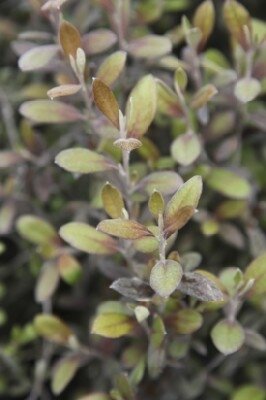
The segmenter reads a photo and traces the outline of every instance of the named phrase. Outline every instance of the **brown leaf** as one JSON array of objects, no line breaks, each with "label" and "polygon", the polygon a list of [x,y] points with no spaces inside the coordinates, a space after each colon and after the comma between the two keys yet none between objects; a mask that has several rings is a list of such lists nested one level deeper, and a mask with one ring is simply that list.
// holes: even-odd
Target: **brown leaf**
[{"label": "brown leaf", "polygon": [[93,81],[93,86],[92,86],[94,98],[95,103],[98,108],[113,124],[119,130],[119,106],[115,97],[111,90],[104,82],[97,78],[94,78]]},{"label": "brown leaf", "polygon": [[70,23],[66,21],[63,21],[60,26],[59,37],[60,44],[66,56],[69,57],[71,54],[76,59],[76,55],[77,49],[82,47],[81,42],[81,38],[79,32],[75,26],[74,26]]},{"label": "brown leaf", "polygon": [[186,206],[177,210],[175,214],[170,217],[172,218],[167,220],[167,224],[165,227],[165,233],[168,238],[172,233],[173,233],[180,229],[188,222],[190,218],[194,215],[195,209],[193,206]]}]

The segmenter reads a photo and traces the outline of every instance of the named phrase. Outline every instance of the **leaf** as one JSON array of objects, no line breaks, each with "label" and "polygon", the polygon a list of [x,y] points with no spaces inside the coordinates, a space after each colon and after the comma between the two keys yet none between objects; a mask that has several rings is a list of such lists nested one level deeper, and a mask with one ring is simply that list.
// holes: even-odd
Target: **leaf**
[{"label": "leaf", "polygon": [[105,29],[97,29],[89,33],[84,35],[82,39],[82,47],[87,54],[90,55],[102,53],[112,47],[117,41],[117,35],[113,32],[111,30]]},{"label": "leaf", "polygon": [[83,173],[81,174],[101,172],[112,169],[113,167],[110,161],[102,155],[90,150],[83,148],[71,148],[62,151],[57,155],[55,159],[55,163],[67,171],[74,173]]},{"label": "leaf", "polygon": [[119,218],[122,216],[122,212],[125,207],[123,199],[120,191],[114,186],[107,182],[104,186],[102,190],[102,199],[104,208],[107,214],[112,218]]},{"label": "leaf", "polygon": [[132,240],[142,238],[146,236],[151,236],[151,234],[147,228],[143,225],[133,220],[128,220],[117,218],[118,219],[106,220],[101,221],[98,225],[96,229],[103,232],[120,238]]},{"label": "leaf", "polygon": [[170,260],[166,260],[166,262],[164,263],[160,261],[153,267],[150,276],[150,285],[154,291],[162,297],[168,297],[175,291],[179,284],[181,280],[182,276],[182,267],[178,262]]},{"label": "leaf", "polygon": [[214,344],[217,349],[223,354],[228,355],[234,353],[240,349],[244,343],[245,339],[245,334],[243,329],[241,325],[236,321],[230,321],[225,319],[218,322],[214,327],[211,332],[211,337]]},{"label": "leaf", "polygon": [[75,222],[71,222],[62,226],[60,229],[59,233],[62,239],[63,239],[69,244],[79,250],[84,251],[91,254],[112,254],[116,252],[117,248],[117,244],[115,240],[107,235],[103,233],[98,231],[93,227],[89,225],[84,223]]},{"label": "leaf", "polygon": [[178,213],[182,208],[187,207],[192,207],[196,210],[202,191],[202,178],[199,176],[194,176],[181,186],[169,202],[166,207],[164,218],[165,225],[165,229],[166,229],[173,224]]},{"label": "leaf", "polygon": [[35,291],[35,298],[37,302],[43,302],[49,299],[54,293],[59,283],[60,275],[59,277],[59,272],[57,266],[54,262],[51,262],[44,265],[41,272],[37,282],[37,285]]},{"label": "leaf", "polygon": [[113,144],[118,147],[122,149],[123,150],[127,150],[125,151],[130,152],[133,150],[138,148],[142,146],[142,142],[137,139],[133,138],[122,139],[121,137],[121,139],[117,139]]},{"label": "leaf", "polygon": [[164,230],[164,234],[168,237],[172,234],[181,229],[191,218],[194,215],[195,211],[194,207],[190,206],[186,206],[179,209],[178,210],[175,215],[173,215],[171,219],[172,223],[167,223],[165,228]]},{"label": "leaf", "polygon": [[135,39],[129,42],[127,50],[134,57],[138,58],[151,59],[163,56],[171,52],[172,48],[172,44],[169,38],[157,35],[148,35],[143,37]]},{"label": "leaf", "polygon": [[134,310],[135,315],[138,322],[141,323],[144,321],[149,317],[150,313],[148,308],[140,305],[141,306],[136,306]]},{"label": "leaf", "polygon": [[259,387],[254,385],[243,385],[235,391],[231,399],[232,400],[248,400],[252,399],[253,400],[265,400],[266,398],[266,394],[265,389]]},{"label": "leaf", "polygon": [[238,81],[235,87],[234,91],[235,95],[239,101],[245,103],[249,102],[253,100],[260,94],[261,90],[261,85],[259,81],[257,79],[249,77],[250,78],[243,78]]},{"label": "leaf", "polygon": [[115,97],[111,90],[104,82],[97,78],[96,77],[93,81],[92,89],[95,103],[98,108],[113,124],[119,130],[119,106]]},{"label": "leaf", "polygon": [[113,313],[105,313],[96,316],[92,325],[91,332],[93,334],[97,334],[105,337],[112,338],[118,338],[125,335],[131,333],[134,327],[134,324],[132,320],[129,316],[123,314]]},{"label": "leaf", "polygon": [[142,238],[134,240],[133,245],[136,250],[140,252],[147,253],[151,253],[157,250],[158,248],[158,239],[152,236],[147,236]]},{"label": "leaf", "polygon": [[193,163],[199,156],[201,152],[201,145],[200,141],[198,137],[195,133],[191,132],[186,133],[178,136],[173,142],[171,146],[171,152],[173,159],[183,166],[187,166]]},{"label": "leaf", "polygon": [[17,220],[17,224],[16,226],[19,233],[23,238],[33,243],[38,245],[42,245],[56,240],[57,234],[55,230],[51,224],[44,220],[38,217],[31,215],[23,215]]},{"label": "leaf", "polygon": [[217,88],[213,85],[211,84],[207,84],[197,91],[195,95],[192,98],[190,105],[192,108],[197,109],[201,108],[207,104],[218,92]]},{"label": "leaf", "polygon": [[60,44],[66,56],[69,57],[70,55],[76,59],[77,50],[78,48],[82,48],[81,42],[81,38],[79,32],[75,26],[70,23],[66,21],[64,21],[60,24],[59,37]]},{"label": "leaf", "polygon": [[78,93],[78,92],[81,88],[81,85],[77,84],[64,84],[59,86],[58,86],[51,89],[47,92],[47,94],[50,98],[52,101],[54,98],[72,95]]},{"label": "leaf", "polygon": [[249,32],[251,31],[251,19],[249,14],[246,8],[241,4],[235,0],[226,0],[224,4],[223,11],[224,19],[225,23],[233,38],[246,50],[249,46],[248,39],[245,31],[245,27],[247,27]]},{"label": "leaf", "polygon": [[133,400],[135,399],[131,383],[130,382],[127,375],[124,373],[119,373],[116,377],[115,381],[116,387],[123,400]]},{"label": "leaf", "polygon": [[79,400],[110,400],[110,397],[103,393],[94,393],[89,395],[88,395],[78,399]]},{"label": "leaf", "polygon": [[178,288],[181,292],[185,294],[196,298],[202,301],[222,301],[224,297],[222,292],[218,286],[212,281],[206,277],[197,272],[188,272],[183,275],[181,282]]},{"label": "leaf", "polygon": [[157,98],[156,84],[153,75],[146,75],[137,82],[136,86],[132,90],[129,96],[126,107],[126,128],[128,137],[134,137],[138,138],[145,134],[153,120],[156,112]]},{"label": "leaf", "polygon": [[240,176],[231,171],[221,168],[212,168],[210,172],[207,176],[206,181],[207,185],[212,189],[228,197],[235,199],[246,199],[250,197],[252,189],[248,181]]},{"label": "leaf", "polygon": [[200,48],[202,48],[205,44],[213,30],[215,21],[215,11],[212,0],[205,0],[198,6],[195,12],[193,19],[193,25],[199,29],[202,34],[202,36],[200,44]]},{"label": "leaf", "polygon": [[148,205],[150,213],[153,214],[157,219],[159,215],[160,213],[162,216],[164,209],[164,200],[160,192],[156,190],[154,190],[149,199]]},{"label": "leaf", "polygon": [[34,100],[32,101],[26,101],[21,105],[19,110],[22,115],[30,120],[35,123],[47,124],[48,123],[65,123],[78,121],[84,119],[83,115],[73,106],[62,102],[57,101],[43,100]]},{"label": "leaf", "polygon": [[183,181],[181,177],[176,173],[172,171],[160,171],[158,172],[154,172],[148,175],[138,183],[137,188],[142,189],[150,195],[156,190],[160,192],[165,195],[168,195],[173,193],[182,185]]},{"label": "leaf", "polygon": [[248,296],[252,298],[252,297],[260,295],[264,295],[266,292],[266,252],[264,252],[264,253],[251,262],[247,267],[244,274],[244,278],[247,283],[250,280],[255,280],[253,285],[248,293]]},{"label": "leaf", "polygon": [[110,288],[116,291],[122,295],[129,298],[130,299],[140,301],[149,301],[153,294],[153,293],[149,286],[141,280],[140,279],[135,277],[136,278],[120,278],[113,282]]},{"label": "leaf", "polygon": [[56,364],[53,371],[52,377],[52,381],[51,385],[53,394],[57,395],[61,394],[74,377],[79,367],[81,362],[80,357],[74,355],[72,356],[67,356],[63,358],[58,362]]},{"label": "leaf", "polygon": [[113,84],[117,79],[119,77],[125,66],[127,55],[128,54],[124,51],[117,51],[108,56],[99,67],[97,71],[97,75],[96,76],[107,85],[109,86]]},{"label": "leaf", "polygon": [[175,71],[174,78],[174,83],[177,93],[179,89],[182,91],[183,91],[186,89],[188,81],[188,79],[187,75],[185,71],[182,67],[179,66]]},{"label": "leaf", "polygon": [[245,329],[245,344],[252,348],[261,351],[266,351],[266,338],[261,334],[253,330],[249,329]]},{"label": "leaf", "polygon": [[43,46],[38,46],[31,49],[27,51],[20,57],[18,62],[19,68],[23,71],[32,71],[41,69],[47,67],[50,63],[57,55],[59,49],[57,45],[45,45]]},{"label": "leaf", "polygon": [[8,168],[14,166],[23,162],[24,160],[22,156],[17,152],[8,150],[3,150],[5,151],[0,151],[0,168]]},{"label": "leaf", "polygon": [[77,260],[77,259],[72,256],[68,254],[63,254],[59,256],[58,261],[57,260],[60,275],[63,280],[67,283],[71,285],[75,283],[80,279],[82,272],[81,266]]},{"label": "leaf", "polygon": [[197,311],[193,309],[188,308],[184,308],[184,309],[178,311],[172,323],[176,333],[181,334],[191,334],[198,330],[202,326],[203,322],[203,319],[201,314]]},{"label": "leaf", "polygon": [[158,109],[161,113],[171,117],[179,117],[183,114],[182,107],[180,103],[179,99],[176,93],[168,86],[162,81],[158,79],[156,79],[157,88],[158,104]]},{"label": "leaf", "polygon": [[72,336],[73,338],[73,333],[69,327],[57,317],[53,315],[47,314],[38,314],[34,319],[34,326],[38,334],[48,340],[58,343],[68,343]]}]

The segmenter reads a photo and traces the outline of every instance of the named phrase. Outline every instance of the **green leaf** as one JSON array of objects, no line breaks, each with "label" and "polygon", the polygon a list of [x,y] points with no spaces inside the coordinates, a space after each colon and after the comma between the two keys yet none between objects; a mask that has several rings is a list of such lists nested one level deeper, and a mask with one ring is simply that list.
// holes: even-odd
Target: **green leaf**
[{"label": "green leaf", "polygon": [[18,63],[19,67],[22,71],[30,71],[37,70],[43,68],[44,68],[55,58],[58,53],[59,49],[57,45],[46,45],[42,46],[38,46],[31,49],[25,52],[20,58]]},{"label": "green leaf", "polygon": [[59,272],[57,266],[54,262],[51,262],[44,265],[40,274],[35,291],[35,298],[37,302],[43,302],[49,299],[54,293],[59,283],[59,277],[60,279]]},{"label": "green leaf", "polygon": [[245,103],[249,102],[253,100],[260,94],[261,90],[261,85],[259,81],[257,79],[249,77],[250,78],[243,78],[238,81],[235,87],[234,91],[235,95],[239,101]]},{"label": "green leaf", "polygon": [[179,89],[182,91],[183,91],[186,89],[188,81],[188,79],[187,75],[185,71],[182,67],[179,66],[175,71],[174,80],[175,87],[177,87],[177,93]]},{"label": "green leaf", "polygon": [[151,196],[155,190],[160,192],[165,195],[173,194],[181,185],[183,182],[182,178],[176,173],[172,171],[161,171],[157,172],[154,172],[148,175],[137,184],[137,188],[145,191]]},{"label": "green leaf", "polygon": [[176,217],[182,208],[187,207],[191,207],[196,210],[202,191],[202,178],[199,176],[194,176],[181,186],[169,202],[166,207],[164,218],[165,226],[166,229],[174,223]]},{"label": "green leaf", "polygon": [[246,199],[250,197],[252,189],[248,181],[244,178],[231,171],[221,168],[212,168],[206,179],[207,185],[212,189],[228,197],[235,199]]},{"label": "green leaf", "polygon": [[123,373],[121,373],[117,376],[116,377],[115,381],[116,383],[116,387],[123,400],[133,400],[135,399],[132,387],[127,375]]},{"label": "green leaf", "polygon": [[251,19],[249,14],[246,8],[241,4],[235,0],[226,0],[224,4],[223,12],[225,23],[232,36],[243,48],[247,48],[249,43],[248,44],[248,39],[245,30],[245,25],[248,29],[248,31],[251,31]]},{"label": "green leaf", "polygon": [[156,35],[148,35],[143,37],[135,39],[129,42],[128,47],[128,51],[133,57],[138,58],[151,59],[161,57],[171,52],[172,48],[172,44],[169,38],[167,37]]},{"label": "green leaf", "polygon": [[122,336],[126,335],[132,332],[134,325],[133,320],[128,316],[123,314],[113,313],[105,313],[97,315],[92,325],[91,333],[100,335],[105,337],[112,338],[118,338]]},{"label": "green leaf", "polygon": [[126,125],[127,135],[130,137],[134,137],[138,138],[145,134],[153,120],[156,112],[157,100],[157,94],[156,85],[153,75],[146,75],[137,82],[136,86],[132,90],[129,96],[126,107]]},{"label": "green leaf", "polygon": [[250,280],[255,280],[253,285],[248,293],[248,296],[252,298],[252,297],[260,295],[264,295],[266,292],[266,254],[264,251],[264,253],[251,262],[247,267],[244,276],[245,281],[247,282]]},{"label": "green leaf", "polygon": [[79,250],[84,251],[91,254],[114,254],[117,250],[117,244],[115,240],[109,236],[103,233],[98,231],[93,227],[89,225],[84,223],[75,222],[71,222],[62,226],[60,229],[59,233],[62,238],[68,243]]},{"label": "green leaf", "polygon": [[102,81],[98,78],[94,78],[92,87],[94,99],[95,103],[98,108],[113,124],[119,130],[119,106],[115,97],[111,89]]},{"label": "green leaf", "polygon": [[55,241],[57,237],[57,233],[51,224],[44,220],[40,218],[33,215],[23,215],[17,220],[17,224],[16,226],[19,233],[23,238],[37,245],[41,245]]},{"label": "green leaf", "polygon": [[171,117],[179,117],[183,114],[182,107],[180,103],[179,99],[176,93],[168,86],[162,81],[158,79],[156,79],[157,86],[158,104],[158,109],[161,113]]},{"label": "green leaf", "polygon": [[225,319],[218,322],[214,327],[211,332],[211,337],[214,344],[217,349],[223,354],[228,355],[234,353],[240,349],[244,343],[245,339],[245,334],[243,329],[241,325],[236,321],[230,321]]},{"label": "green leaf", "polygon": [[82,272],[81,266],[77,260],[77,259],[72,256],[68,254],[63,254],[59,256],[58,261],[57,260],[60,275],[63,280],[67,283],[71,285],[75,283],[80,279]]},{"label": "green leaf", "polygon": [[107,85],[110,86],[116,81],[123,70],[125,66],[126,61],[127,53],[123,51],[117,51],[108,56],[99,67],[97,71],[97,75],[96,76]]},{"label": "green leaf", "polygon": [[22,115],[37,124],[61,123],[65,123],[78,121],[84,119],[83,115],[73,106],[59,101],[43,100],[34,100],[25,102],[21,105],[19,110]]},{"label": "green leaf", "polygon": [[80,357],[73,355],[75,356],[69,356],[65,357],[58,362],[57,363],[54,368],[52,376],[52,381],[51,385],[53,394],[57,395],[61,394],[74,377],[79,367],[81,362]]},{"label": "green leaf", "polygon": [[193,25],[199,29],[202,35],[200,46],[201,48],[205,44],[213,30],[215,21],[215,11],[212,0],[205,0],[198,6],[195,12],[193,19]]},{"label": "green leaf", "polygon": [[165,263],[160,261],[153,267],[150,276],[150,285],[154,291],[162,297],[168,297],[175,291],[179,284],[181,280],[182,276],[182,267],[178,262],[170,260],[166,260]]},{"label": "green leaf", "polygon": [[34,326],[38,334],[43,337],[54,342],[61,343],[65,343],[69,342],[70,338],[73,337],[73,333],[69,327],[57,317],[53,315],[45,314],[38,314],[34,319]]},{"label": "green leaf", "polygon": [[121,238],[126,239],[130,239],[132,240],[142,238],[146,236],[151,236],[151,234],[147,228],[143,225],[133,220],[126,220],[118,218],[119,219],[107,220],[103,220],[98,224],[97,229],[105,233]]},{"label": "green leaf", "polygon": [[122,212],[123,208],[125,208],[124,202],[120,191],[114,186],[107,182],[104,186],[102,190],[102,199],[104,208],[107,214],[112,218],[119,218],[122,216]]},{"label": "green leaf", "polygon": [[198,330],[202,326],[203,322],[203,319],[201,314],[197,311],[193,309],[185,308],[179,311],[178,311],[174,318],[173,323],[174,328],[177,333],[180,334],[191,334]]},{"label": "green leaf", "polygon": [[181,135],[176,138],[173,142],[171,146],[171,152],[173,159],[183,166],[187,166],[193,163],[199,156],[201,152],[201,145],[200,141],[198,137],[195,133],[191,132],[186,133]]},{"label": "green leaf", "polygon": [[249,399],[256,400],[265,400],[266,398],[266,391],[263,389],[257,386],[253,385],[243,385],[235,391],[231,399],[232,400],[251,400]]},{"label": "green leaf", "polygon": [[193,96],[191,100],[190,105],[192,108],[197,109],[201,108],[207,104],[218,92],[217,88],[213,85],[211,84],[207,84],[197,91],[195,95]]},{"label": "green leaf", "polygon": [[88,395],[78,399],[79,400],[111,400],[109,396],[103,393],[94,393],[89,395]]},{"label": "green leaf", "polygon": [[147,253],[151,253],[157,250],[158,248],[158,239],[152,236],[147,236],[139,239],[134,240],[133,245],[136,250],[140,252]]},{"label": "green leaf", "polygon": [[67,171],[74,173],[80,173],[84,174],[89,173],[93,173],[105,171],[113,168],[114,167],[110,161],[102,155],[90,150],[83,148],[72,148],[61,151],[56,157],[54,162]]},{"label": "green leaf", "polygon": [[160,192],[156,190],[151,194],[148,204],[149,210],[157,219],[159,215],[159,214],[163,214],[164,208],[164,200]]}]

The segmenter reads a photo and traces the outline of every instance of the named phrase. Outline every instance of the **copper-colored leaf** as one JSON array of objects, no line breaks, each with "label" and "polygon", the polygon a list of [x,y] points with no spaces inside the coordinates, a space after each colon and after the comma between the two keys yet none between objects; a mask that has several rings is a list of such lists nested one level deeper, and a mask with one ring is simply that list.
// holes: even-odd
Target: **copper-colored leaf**
[{"label": "copper-colored leaf", "polygon": [[119,129],[119,106],[115,97],[111,90],[104,82],[97,78],[93,79],[93,94],[96,105],[101,112]]},{"label": "copper-colored leaf", "polygon": [[111,220],[104,220],[99,223],[97,229],[103,232],[120,238],[133,240],[141,238],[147,236],[151,236],[151,234],[147,228],[143,225],[133,220],[125,220],[118,218]]},{"label": "copper-colored leaf", "polygon": [[60,26],[59,37],[60,43],[63,50],[66,56],[69,57],[71,54],[76,59],[76,55],[77,49],[82,47],[81,44],[81,38],[79,32],[75,26],[70,23],[66,21],[63,21]]},{"label": "copper-colored leaf", "polygon": [[190,206],[185,206],[181,208],[177,210],[177,211],[171,218],[168,222],[165,227],[165,233],[167,237],[168,237],[175,232],[180,229],[188,222],[190,218],[194,215],[195,211],[194,207]]}]

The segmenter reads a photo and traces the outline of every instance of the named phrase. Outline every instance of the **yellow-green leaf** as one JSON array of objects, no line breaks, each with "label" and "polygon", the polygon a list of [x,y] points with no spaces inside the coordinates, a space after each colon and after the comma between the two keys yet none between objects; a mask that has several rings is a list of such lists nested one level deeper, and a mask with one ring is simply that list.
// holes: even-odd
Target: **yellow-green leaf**
[{"label": "yellow-green leaf", "polygon": [[43,100],[34,100],[30,101],[26,101],[21,105],[19,110],[22,115],[37,124],[58,123],[64,123],[73,122],[84,119],[83,115],[74,106],[59,101]]},{"label": "yellow-green leaf", "polygon": [[128,316],[123,314],[113,313],[107,313],[105,314],[99,314],[95,319],[92,325],[91,333],[100,335],[105,337],[112,338],[118,338],[125,335],[131,333],[134,327],[134,323],[132,319]]},{"label": "yellow-green leaf", "polygon": [[146,75],[138,81],[137,85],[133,89],[130,94],[127,102],[126,111],[126,126],[127,132],[129,137],[134,137],[138,138],[145,134],[153,120],[155,115],[157,102],[157,95],[156,84],[153,75]]},{"label": "yellow-green leaf", "polygon": [[76,356],[67,356],[62,359],[55,365],[52,376],[52,381],[51,385],[53,394],[57,395],[61,394],[73,378],[75,375],[77,371],[80,366],[81,361],[80,357]]},{"label": "yellow-green leaf", "polygon": [[194,15],[193,20],[193,25],[199,29],[202,35],[200,46],[201,48],[205,44],[213,30],[215,19],[215,12],[212,0],[205,0],[198,6]]},{"label": "yellow-green leaf", "polygon": [[121,193],[117,188],[109,183],[106,183],[103,188],[102,191],[102,199],[104,208],[108,215],[112,218],[120,218],[122,215],[122,211],[125,206],[124,203]]},{"label": "yellow-green leaf", "polygon": [[199,176],[194,176],[181,186],[169,202],[166,207],[164,218],[166,228],[174,223],[176,215],[177,215],[178,211],[185,207],[192,207],[196,210],[202,191],[202,178]]},{"label": "yellow-green leaf", "polygon": [[151,234],[147,228],[143,225],[133,220],[127,220],[118,218],[116,219],[108,220],[104,220],[99,223],[97,227],[98,230],[103,232],[120,238],[132,240],[142,238],[146,236],[151,236]]},{"label": "yellow-green leaf", "polygon": [[251,19],[249,13],[245,7],[240,3],[235,0],[225,0],[223,11],[225,23],[233,38],[244,48],[248,48],[248,39],[245,30],[246,26],[250,32],[251,30]]},{"label": "yellow-green leaf", "polygon": [[184,166],[187,166],[193,163],[199,156],[201,152],[201,144],[199,138],[195,133],[191,132],[186,133],[178,136],[173,142],[171,146],[171,154],[175,161]]},{"label": "yellow-green leaf", "polygon": [[127,53],[123,51],[117,51],[108,56],[99,67],[97,71],[97,77],[107,85],[109,86],[113,84],[117,79],[123,70],[125,66],[126,61]]},{"label": "yellow-green leaf", "polygon": [[53,315],[47,314],[38,314],[34,319],[34,326],[38,334],[43,337],[49,340],[59,343],[67,343],[72,336],[73,338],[73,333],[71,329],[63,322],[57,317]]},{"label": "yellow-green leaf", "polygon": [[62,238],[68,243],[79,250],[84,251],[91,254],[111,254],[116,252],[117,248],[117,244],[115,240],[109,236],[104,233],[98,231],[93,227],[87,224],[83,223],[75,222],[71,222],[61,227],[59,233]]},{"label": "yellow-green leaf", "polygon": [[72,148],[61,151],[56,157],[54,162],[67,171],[74,173],[80,173],[82,174],[100,172],[105,171],[113,168],[112,162],[103,156],[93,151],[83,148]]},{"label": "yellow-green leaf", "polygon": [[221,168],[212,168],[210,172],[207,176],[206,181],[207,185],[212,189],[224,195],[234,199],[246,199],[250,197],[252,189],[249,182],[244,178],[231,171]]},{"label": "yellow-green leaf", "polygon": [[217,349],[223,354],[228,355],[234,353],[240,349],[244,343],[245,339],[245,335],[244,330],[240,324],[236,321],[230,321],[225,319],[218,322],[214,327],[211,332],[211,337],[214,344]]},{"label": "yellow-green leaf", "polygon": [[131,55],[136,58],[140,58],[149,59],[157,58],[165,55],[171,52],[172,48],[172,44],[169,38],[167,37],[156,35],[148,35],[143,37],[132,40],[128,45],[128,50]]},{"label": "yellow-green leaf", "polygon": [[19,233],[24,239],[28,240],[33,243],[38,245],[42,245],[53,241],[57,238],[57,234],[55,230],[51,224],[44,220],[40,218],[33,215],[22,215],[17,221],[17,229]]},{"label": "yellow-green leaf", "polygon": [[168,297],[175,291],[179,284],[181,280],[183,274],[181,265],[177,261],[167,260],[164,262],[159,261],[152,269],[150,276],[150,285],[154,291],[162,297]]}]

